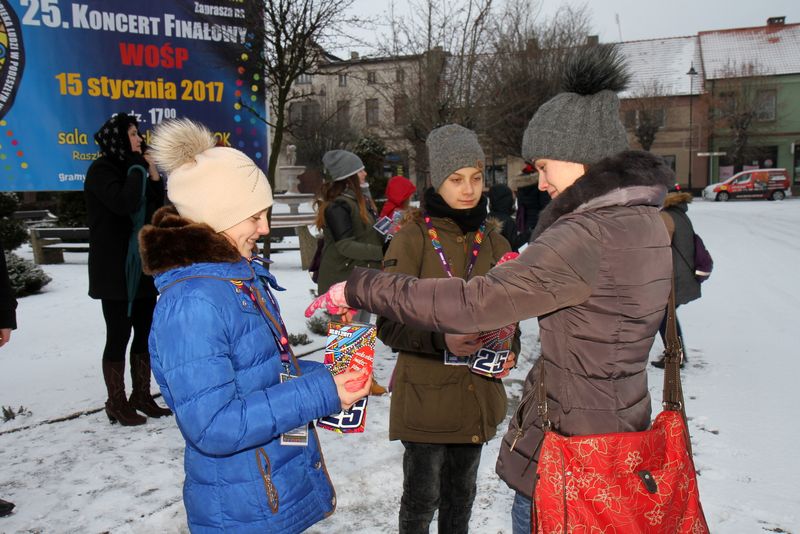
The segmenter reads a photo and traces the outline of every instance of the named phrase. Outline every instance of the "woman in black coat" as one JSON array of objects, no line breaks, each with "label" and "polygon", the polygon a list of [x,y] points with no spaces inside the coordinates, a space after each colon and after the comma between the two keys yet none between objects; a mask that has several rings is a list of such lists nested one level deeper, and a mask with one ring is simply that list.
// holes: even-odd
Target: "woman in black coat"
[{"label": "woman in black coat", "polygon": [[[119,421],[123,426],[145,424],[146,418],[138,414],[138,410],[151,417],[170,415],[170,411],[157,405],[150,394],[150,361],[147,341],[157,294],[151,277],[142,274],[138,243],[138,233],[142,226],[163,203],[164,187],[155,165],[144,152],[144,144],[135,118],[124,113],[118,113],[111,117],[94,136],[102,154],[89,168],[84,185],[90,235],[89,270],[89,297],[101,300],[106,329],[106,340],[103,356],[103,373],[108,394],[106,413],[112,423]],[[130,399],[126,398],[124,380],[125,355],[132,328],[134,333],[130,351],[133,388]]]}]

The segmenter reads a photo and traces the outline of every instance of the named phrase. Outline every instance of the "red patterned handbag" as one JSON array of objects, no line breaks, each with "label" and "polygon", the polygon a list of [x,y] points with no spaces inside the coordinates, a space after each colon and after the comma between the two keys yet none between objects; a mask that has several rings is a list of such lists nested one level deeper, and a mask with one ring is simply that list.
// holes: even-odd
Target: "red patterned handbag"
[{"label": "red patterned handbag", "polygon": [[674,287],[669,300],[663,402],[664,410],[655,419],[650,429],[642,432],[629,432],[565,437],[554,431],[548,417],[543,366],[538,386],[539,412],[544,422],[545,434],[538,465],[532,520],[533,532],[539,534],[595,533],[599,534],[622,533],[704,534],[709,532],[700,502],[685,413],[680,377],[680,363],[684,354],[675,325]]}]

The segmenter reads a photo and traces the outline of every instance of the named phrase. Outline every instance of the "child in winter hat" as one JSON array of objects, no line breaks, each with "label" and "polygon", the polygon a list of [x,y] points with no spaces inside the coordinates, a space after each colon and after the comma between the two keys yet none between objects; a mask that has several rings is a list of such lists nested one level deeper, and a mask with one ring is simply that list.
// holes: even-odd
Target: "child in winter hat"
[{"label": "child in winter hat", "polygon": [[156,164],[168,174],[168,197],[180,215],[195,222],[206,223],[217,232],[222,232],[272,205],[272,192],[266,176],[250,158],[242,152],[233,148],[217,146],[213,134],[204,126],[187,119],[180,119],[159,124],[152,138],[151,148]]},{"label": "child in winter hat", "polygon": [[325,177],[326,181],[337,181],[345,179],[365,169],[363,162],[356,154],[346,150],[334,150],[326,152],[323,156],[322,161],[327,173]]},{"label": "child in winter hat", "polygon": [[457,124],[448,124],[435,129],[430,133],[426,141],[429,156],[430,178],[432,187],[437,191],[451,173],[461,168],[471,167],[482,171],[484,167],[485,156],[475,132]]}]

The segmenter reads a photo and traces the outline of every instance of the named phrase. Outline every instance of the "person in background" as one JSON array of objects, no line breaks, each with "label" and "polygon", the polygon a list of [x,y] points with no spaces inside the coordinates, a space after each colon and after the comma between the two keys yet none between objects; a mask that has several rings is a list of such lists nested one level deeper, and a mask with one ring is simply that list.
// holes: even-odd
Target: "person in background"
[{"label": "person in background", "polygon": [[531,233],[536,226],[541,212],[550,202],[550,196],[538,186],[538,181],[539,177],[532,165],[527,165],[519,176],[512,178],[509,185],[516,195],[517,203],[517,214],[516,219],[518,232],[523,235],[529,238]]},{"label": "person in background", "polygon": [[392,218],[396,211],[407,211],[411,198],[416,191],[416,186],[406,177],[397,175],[392,177],[388,182],[386,187],[385,194],[386,200],[380,213],[380,217],[387,217]]},{"label": "person in background", "polygon": [[502,224],[502,229],[501,233],[505,239],[509,242],[512,251],[517,252],[521,246],[527,243],[530,233],[519,233],[513,216],[514,212],[514,196],[512,191],[506,184],[496,184],[491,186],[487,194],[489,202],[489,217],[495,219]]},{"label": "person in background", "polygon": [[[506,395],[501,379],[476,375],[465,365],[447,365],[446,351],[461,357],[475,353],[481,346],[476,333],[466,335],[442,334],[381,317],[377,320],[378,336],[387,346],[399,351],[392,387],[389,439],[402,441],[405,450],[403,458],[403,490],[399,513],[399,533],[427,533],[437,509],[439,533],[457,534],[467,532],[476,489],[476,480],[483,444],[492,438],[506,414]],[[451,276],[465,279],[486,273],[511,248],[500,233],[497,221],[487,219],[487,200],[482,194],[484,154],[475,133],[459,125],[446,125],[432,131],[427,140],[432,186],[424,192],[424,211],[414,210],[406,214],[406,221],[391,242],[384,260],[385,271],[425,278],[444,278]],[[519,350],[518,335],[512,348],[515,355]],[[513,355],[506,363],[507,370],[515,364]]]},{"label": "person in background", "polygon": [[[14,295],[14,291],[11,285],[8,272],[4,250],[5,250],[0,242],[0,348],[6,345],[11,340],[11,332],[17,328],[16,314],[17,302]],[[0,499],[0,517],[6,516],[12,513],[16,504]]]},{"label": "person in background", "polygon": [[377,219],[378,214],[378,210],[371,193],[370,186],[367,180],[367,175],[365,170],[363,174],[359,174],[359,179],[361,191],[364,198],[366,204],[373,217]]},{"label": "person in background", "polygon": [[[365,199],[361,185],[366,177],[365,166],[358,156],[346,150],[333,150],[323,154],[323,163],[326,172],[319,196],[314,205],[316,212],[316,227],[322,231],[324,240],[318,275],[318,295],[326,292],[332,284],[345,280],[356,266],[380,269],[383,256],[383,238],[374,227],[376,220]],[[368,311],[354,315],[352,321],[368,323],[372,315]],[[388,393],[384,387],[373,381],[372,395],[382,395]]]},{"label": "person in background", "polygon": [[154,275],[160,293],[149,338],[153,370],[168,405],[174,410],[185,444],[184,503],[191,532],[301,532],[334,512],[336,499],[312,421],[349,407],[368,393],[371,381],[367,373],[349,372],[333,377],[323,364],[294,358],[273,291],[282,290],[262,259],[252,257],[257,240],[269,233],[266,214],[273,201],[269,182],[254,162],[243,153],[230,147],[217,147],[213,134],[201,125],[185,119],[159,124],[153,136],[154,159],[169,174],[169,198],[175,205],[161,208],[140,234],[144,270]]},{"label": "person in background", "polygon": [[[94,135],[102,155],[89,166],[84,185],[89,231],[89,297],[101,300],[106,329],[106,338],[102,361],[102,369],[108,397],[105,408],[109,420],[125,426],[142,425],[147,421],[137,410],[150,417],[170,416],[171,411],[156,404],[150,391],[151,375],[148,339],[157,294],[151,277],[142,273],[137,236],[142,226],[164,202],[164,185],[149,153],[145,151],[136,119],[124,113],[116,113]],[[124,378],[126,352],[132,329],[134,333],[130,348],[130,368],[132,387],[130,398],[126,398]]]},{"label": "person in background", "polygon": [[[695,275],[696,268],[694,263],[695,253],[694,229],[691,221],[688,216],[688,206],[692,201],[692,193],[680,191],[680,186],[676,184],[670,191],[665,199],[661,215],[671,239],[672,257],[675,285],[675,308],[701,297],[701,285]],[[676,320],[677,332],[684,350],[681,366],[688,360],[681,327],[676,313]],[[666,347],[666,332],[667,316],[666,310],[659,329],[662,341]],[[651,362],[653,366],[664,369],[665,363],[665,358],[663,354],[659,359]]]}]

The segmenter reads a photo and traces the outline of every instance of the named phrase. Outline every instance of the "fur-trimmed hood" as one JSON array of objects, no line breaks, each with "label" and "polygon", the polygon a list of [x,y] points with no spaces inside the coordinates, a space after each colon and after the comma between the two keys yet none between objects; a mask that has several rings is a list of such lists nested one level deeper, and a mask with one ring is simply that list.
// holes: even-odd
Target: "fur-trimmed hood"
[{"label": "fur-trimmed hood", "polygon": [[642,151],[624,151],[614,156],[606,158],[591,166],[586,174],[581,177],[571,186],[552,200],[540,215],[538,223],[533,233],[532,240],[536,238],[562,216],[578,210],[613,205],[646,205],[661,206],[669,186],[675,183],[675,175],[661,158],[650,153]]},{"label": "fur-trimmed hood", "polygon": [[680,207],[682,204],[685,209],[685,205],[691,203],[693,199],[692,195],[687,192],[671,192],[673,193],[668,193],[663,204],[663,208],[666,209],[672,207]]},{"label": "fur-trimmed hood", "polygon": [[188,266],[197,263],[237,263],[243,258],[238,250],[223,236],[204,223],[196,223],[179,215],[174,206],[164,206],[154,213],[151,224],[144,226],[138,236],[144,273],[151,275],[157,275],[172,269]]}]

